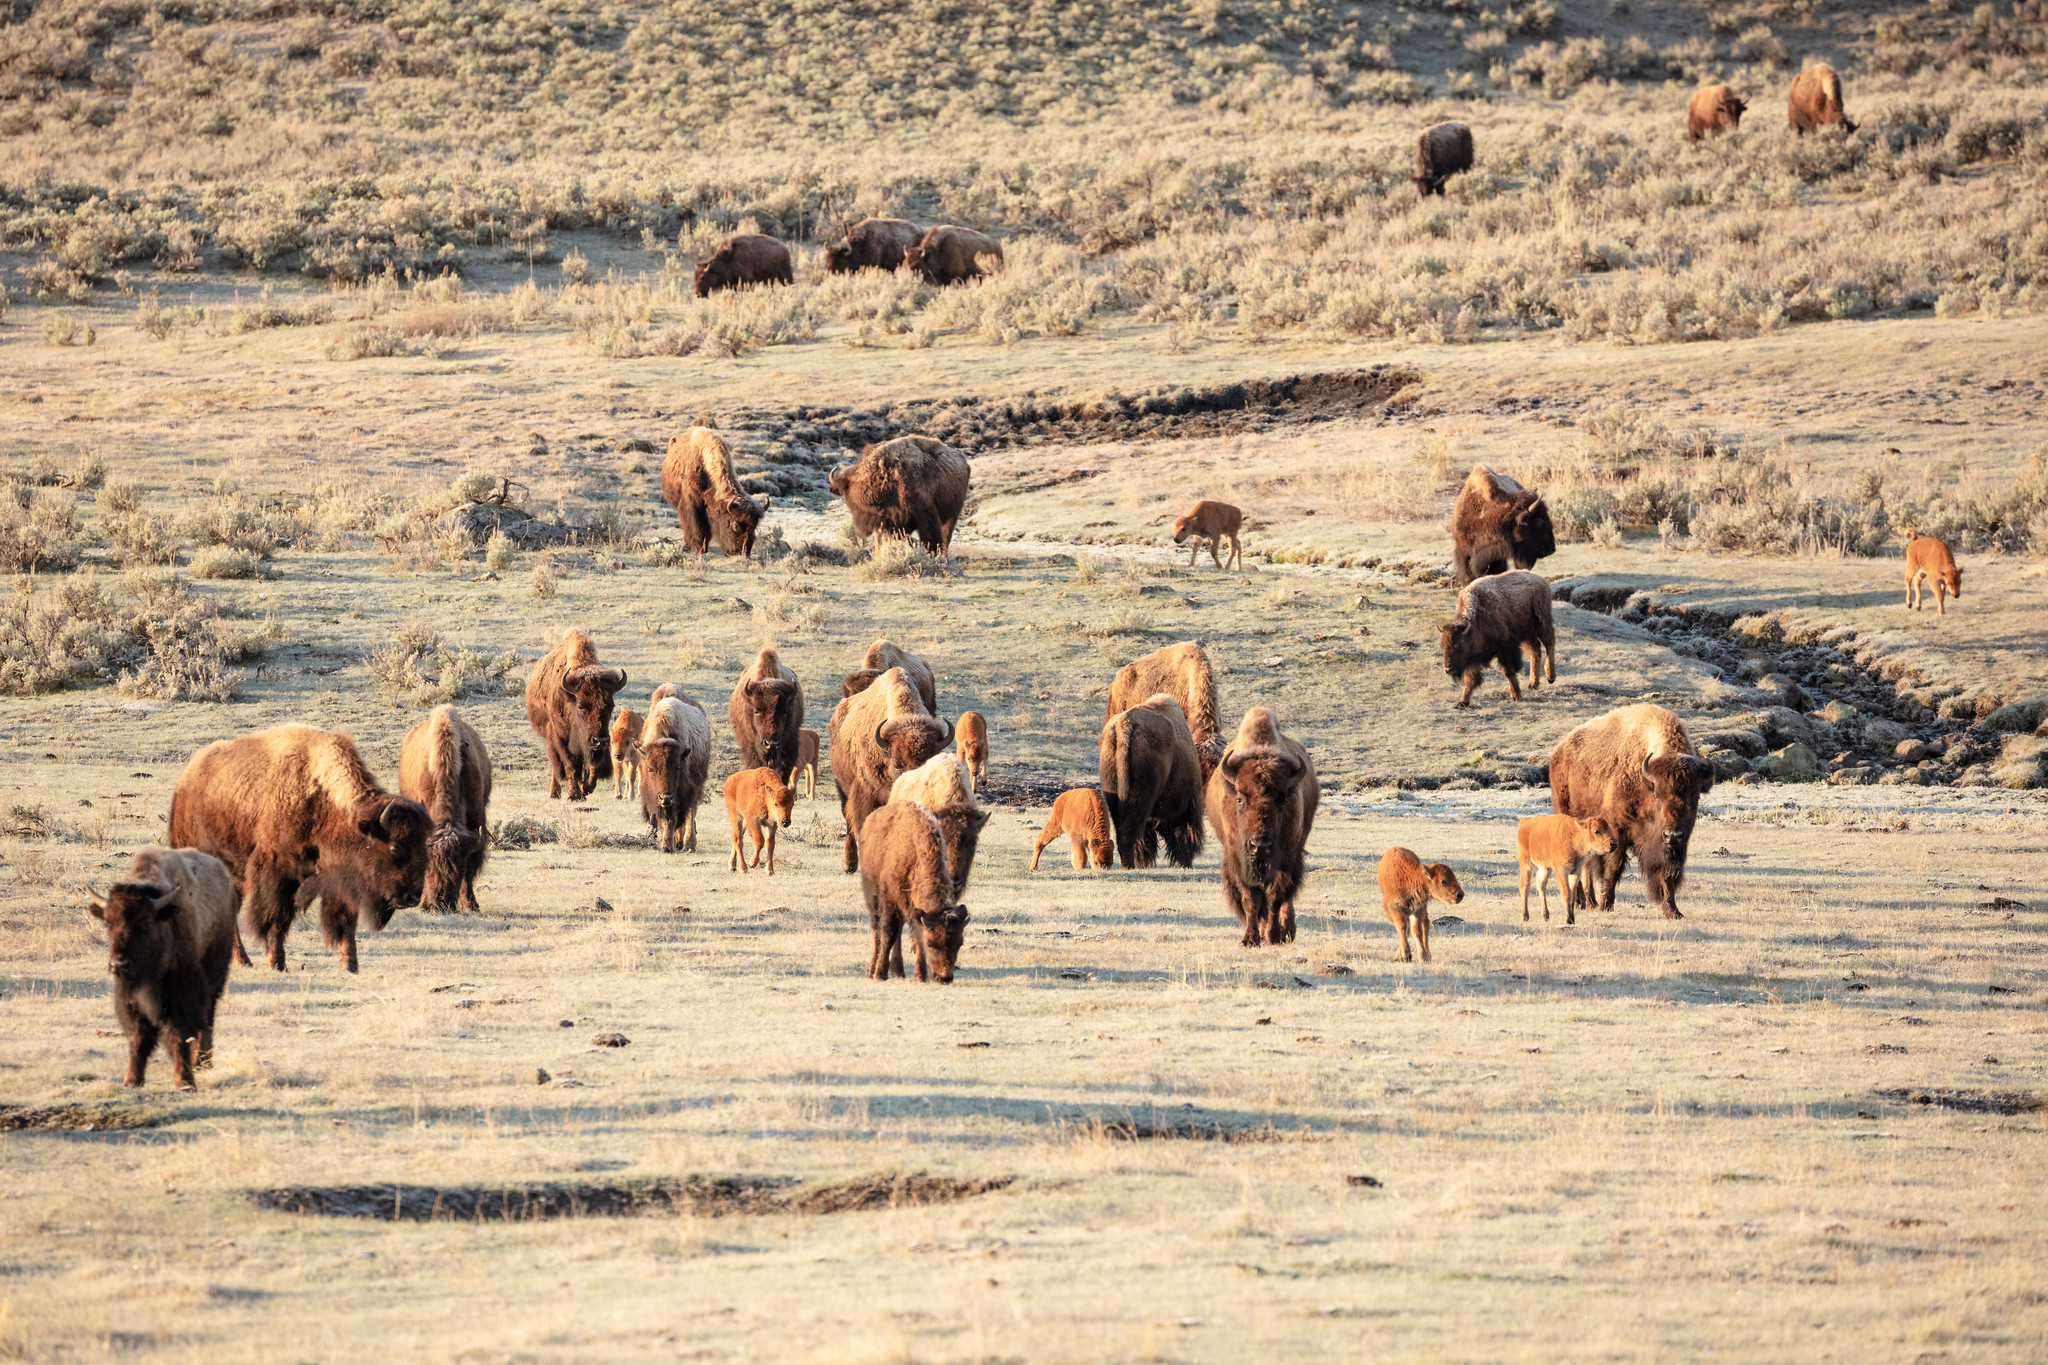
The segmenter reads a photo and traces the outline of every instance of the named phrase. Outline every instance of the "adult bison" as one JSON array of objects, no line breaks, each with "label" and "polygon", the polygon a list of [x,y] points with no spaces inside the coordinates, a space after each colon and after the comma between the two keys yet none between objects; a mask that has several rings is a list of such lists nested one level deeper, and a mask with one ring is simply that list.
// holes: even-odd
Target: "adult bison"
[{"label": "adult bison", "polygon": [[851,274],[867,268],[893,273],[902,266],[906,251],[920,242],[924,230],[903,219],[870,217],[862,220],[848,229],[842,241],[825,247],[824,256],[828,274]]},{"label": "adult bison", "polygon": [[757,502],[740,488],[733,470],[730,448],[723,438],[707,427],[694,427],[671,438],[662,467],[662,494],[675,511],[687,548],[701,559],[714,539],[724,554],[731,557],[750,558],[759,523],[771,507],[772,499],[765,495]]},{"label": "adult bison", "polygon": [[115,1015],[129,1046],[124,1085],[142,1087],[148,1062],[160,1038],[171,1059],[175,1089],[196,1089],[195,1071],[212,1065],[213,1026],[218,1002],[225,989],[236,938],[236,892],[230,872],[220,860],[195,850],[149,847],[135,853],[127,879],[113,885],[104,896],[91,892],[91,914],[106,926]]},{"label": "adult bison", "polygon": [[1464,484],[1453,510],[1454,586],[1461,588],[1475,579],[1512,568],[1525,570],[1556,551],[1555,533],[1548,508],[1540,494],[1483,465],[1475,465]]},{"label": "adult bison", "polygon": [[656,695],[640,737],[642,757],[641,797],[643,813],[661,851],[697,851],[697,812],[708,780],[711,738],[710,721],[701,704],[667,684],[668,695]]},{"label": "adult bison", "polygon": [[1688,140],[1697,144],[1704,136],[1735,131],[1747,107],[1745,102],[1734,93],[1730,85],[1722,83],[1701,88],[1692,95],[1688,107]]},{"label": "adult bison", "polygon": [[932,715],[901,667],[891,667],[866,689],[843,699],[834,712],[828,738],[831,767],[846,824],[843,864],[847,873],[860,870],[858,834],[870,813],[887,803],[896,778],[918,767],[952,743],[953,727]]},{"label": "adult bison", "polygon": [[[871,643],[864,656],[863,671],[873,672],[877,676],[891,668],[900,668],[915,689],[926,710],[933,715],[937,714],[935,675],[929,664],[923,657],[904,650],[886,638]],[[842,688],[859,675],[857,671],[842,682]]]},{"label": "adult bison", "polygon": [[941,558],[948,558],[952,533],[965,505],[972,475],[966,455],[931,437],[906,436],[864,447],[858,461],[836,467],[827,474],[831,492],[845,499],[856,532],[863,537],[908,537],[915,535],[929,552]]},{"label": "adult bison", "polygon": [[1202,781],[1206,782],[1224,743],[1219,731],[1217,689],[1212,667],[1200,642],[1186,642],[1161,648],[1124,666],[1114,677],[1108,692],[1107,715],[1113,716],[1161,692],[1174,698],[1191,734],[1201,766]]},{"label": "adult bison", "polygon": [[492,787],[492,768],[482,737],[452,706],[437,706],[426,721],[408,731],[401,748],[399,786],[402,795],[423,805],[433,823],[427,842],[428,864],[421,907],[428,911],[479,910],[473,883],[485,860],[487,807]]},{"label": "adult bison", "polygon": [[786,785],[798,762],[798,735],[804,720],[803,691],[793,670],[782,664],[774,648],[764,648],[737,681],[729,701],[729,719],[739,753],[739,768],[769,767]]},{"label": "adult bison", "polygon": [[[209,745],[194,755],[178,780],[168,817],[167,840],[173,846],[209,853],[227,865],[241,899],[241,920],[266,946],[271,967],[285,970],[284,943],[301,901],[319,897],[322,934],[352,974],[358,969],[356,941],[359,920],[381,930],[397,908],[419,903],[426,875],[431,818],[420,803],[385,792],[368,770],[348,735],[289,725]],[[237,937],[236,958],[248,963]]]},{"label": "adult bison", "polygon": [[917,243],[904,252],[903,265],[926,283],[941,286],[967,281],[994,273],[984,262],[991,258],[997,268],[1005,263],[1001,244],[983,233],[954,225],[939,225],[928,229]]},{"label": "adult bison", "polygon": [[1802,135],[1826,125],[1840,125],[1844,133],[1853,134],[1858,126],[1846,116],[1840,78],[1831,67],[1823,63],[1807,67],[1793,80],[1788,97],[1789,122],[1796,133]]},{"label": "adult bison", "polygon": [[569,801],[581,801],[590,795],[599,780],[612,774],[609,732],[615,695],[627,682],[626,670],[599,666],[593,641],[580,629],[569,628],[558,645],[536,663],[526,684],[525,699],[530,726],[543,740],[550,764],[550,799],[560,797],[566,779]]},{"label": "adult bison", "polygon": [[1290,942],[1295,938],[1296,920],[1294,902],[1305,875],[1304,852],[1319,801],[1319,784],[1307,748],[1282,734],[1268,709],[1255,707],[1248,711],[1208,780],[1205,791],[1206,814],[1219,842],[1224,898],[1241,925],[1243,947]]},{"label": "adult bison", "polygon": [[901,941],[902,929],[910,927],[920,981],[952,982],[969,916],[966,907],[955,904],[943,836],[937,819],[920,805],[909,801],[884,805],[865,820],[860,837],[871,853],[861,869],[863,895],[871,917],[872,946],[869,976],[877,981],[905,975]]},{"label": "adult bison", "polygon": [[1616,885],[1632,851],[1641,865],[1651,902],[1668,918],[1682,918],[1675,902],[1700,799],[1714,784],[1713,768],[1698,753],[1677,715],[1648,703],[1624,707],[1574,729],[1554,748],[1549,769],[1554,811],[1581,819],[1602,818],[1616,833],[1615,849],[1598,860],[1601,910],[1612,910]]},{"label": "adult bison", "polygon": [[1555,636],[1550,585],[1543,576],[1518,570],[1475,579],[1459,591],[1456,616],[1441,628],[1440,641],[1445,672],[1464,685],[1456,707],[1466,708],[1489,663],[1499,662],[1513,700],[1521,701],[1518,673],[1523,651],[1527,651],[1531,673],[1530,688],[1537,688],[1547,650],[1549,681],[1555,683]]},{"label": "adult bison", "polygon": [[743,233],[731,235],[722,240],[708,257],[696,265],[694,279],[696,298],[707,298],[714,292],[761,284],[792,284],[793,276],[790,252],[785,243],[764,234]]},{"label": "adult bison", "polygon": [[1433,125],[1422,130],[1417,139],[1414,161],[1415,172],[1412,178],[1423,197],[1443,194],[1445,184],[1451,175],[1469,171],[1474,163],[1474,146],[1470,127],[1464,123],[1453,121]]},{"label": "adult bison", "polygon": [[900,776],[892,785],[889,801],[896,802],[913,801],[932,813],[940,822],[955,897],[963,895],[977,851],[979,835],[992,813],[975,805],[967,764],[952,753],[938,753],[921,766]]},{"label": "adult bison", "polygon": [[1180,704],[1163,692],[1108,718],[1099,741],[1099,781],[1113,824],[1120,861],[1125,869],[1152,867],[1163,838],[1170,862],[1189,868],[1203,845],[1203,771]]}]

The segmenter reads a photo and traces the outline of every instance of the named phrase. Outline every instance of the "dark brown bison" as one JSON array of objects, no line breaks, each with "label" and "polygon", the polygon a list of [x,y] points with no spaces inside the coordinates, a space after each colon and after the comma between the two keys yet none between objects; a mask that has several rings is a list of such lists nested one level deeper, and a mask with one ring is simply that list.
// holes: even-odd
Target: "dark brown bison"
[{"label": "dark brown bison", "polygon": [[1816,64],[1806,68],[1793,80],[1788,96],[1789,122],[1799,136],[1825,125],[1840,125],[1845,133],[1853,134],[1858,126],[1846,116],[1841,81],[1836,72],[1827,64]]},{"label": "dark brown bison", "polygon": [[1248,711],[1208,780],[1205,792],[1206,816],[1219,841],[1224,897],[1241,925],[1243,947],[1290,942],[1296,937],[1295,901],[1305,875],[1304,852],[1319,801],[1319,784],[1306,747],[1280,733],[1269,710],[1256,706]]},{"label": "dark brown bison", "polygon": [[850,672],[843,676],[841,687],[841,698],[849,697],[867,689],[885,670],[864,667]]},{"label": "dark brown bison", "polygon": [[1474,163],[1474,144],[1469,126],[1461,122],[1446,122],[1427,127],[1418,134],[1414,161],[1415,173],[1412,178],[1422,196],[1443,195],[1445,184],[1451,175],[1469,171]]},{"label": "dark brown bison", "polygon": [[433,823],[427,842],[428,864],[421,908],[431,912],[455,910],[479,911],[473,883],[485,860],[487,807],[492,787],[492,767],[481,735],[451,707],[442,705],[406,735],[401,748],[399,784],[400,794],[423,805]]},{"label": "dark brown bison", "polygon": [[1108,691],[1106,712],[1110,717],[1140,703],[1161,692],[1175,698],[1193,738],[1202,770],[1202,779],[1205,783],[1224,744],[1219,731],[1217,689],[1212,667],[1200,642],[1186,642],[1161,648],[1126,665],[1115,675]]},{"label": "dark brown bison", "polygon": [[948,558],[951,538],[969,493],[971,473],[967,456],[935,439],[919,436],[905,436],[865,447],[858,461],[836,467],[827,474],[830,491],[845,500],[857,534],[875,539],[877,547],[883,537],[917,537],[929,552],[941,558]]},{"label": "dark brown bison", "polygon": [[877,980],[905,976],[900,933],[908,922],[918,962],[918,980],[952,981],[969,916],[966,907],[955,904],[941,829],[934,814],[915,802],[890,802],[865,817],[860,842],[868,851],[861,868],[862,890],[871,916],[872,946],[869,976]]},{"label": "dark brown bison", "polygon": [[1172,696],[1161,693],[1108,718],[1099,741],[1099,782],[1112,819],[1121,864],[1125,869],[1148,868],[1154,864],[1163,838],[1170,862],[1189,868],[1203,845],[1203,770],[1179,704]]},{"label": "dark brown bison", "polygon": [[1617,835],[1613,851],[1581,868],[1582,881],[1596,865],[1600,871],[1600,909],[1613,909],[1615,888],[1632,850],[1642,867],[1650,900],[1667,918],[1682,918],[1675,902],[1700,799],[1714,784],[1713,767],[1700,757],[1677,715],[1648,703],[1625,707],[1575,728],[1554,748],[1549,769],[1554,811],[1583,819],[1602,818]]},{"label": "dark brown bison", "polygon": [[905,219],[869,217],[848,228],[843,241],[825,247],[824,256],[828,274],[851,274],[863,269],[874,269],[892,273],[902,266],[906,251],[919,243],[924,231]]},{"label": "dark brown bison", "polygon": [[1521,700],[1518,673],[1524,649],[1528,653],[1532,689],[1538,686],[1547,651],[1549,681],[1555,683],[1555,642],[1550,585],[1543,576],[1520,570],[1478,578],[1459,591],[1456,616],[1441,628],[1440,641],[1446,674],[1464,683],[1456,707],[1466,708],[1489,663],[1499,662],[1513,700]]},{"label": "dark brown bison", "polygon": [[928,712],[937,715],[935,674],[924,657],[905,651],[886,638],[871,643],[864,656],[864,670],[878,673],[899,667],[915,689]]},{"label": "dark brown bison", "polygon": [[1556,552],[1555,534],[1547,505],[1539,494],[1483,465],[1475,465],[1461,491],[1453,511],[1454,586],[1461,588],[1478,578],[1512,568],[1528,570],[1539,560]]},{"label": "dark brown bison", "polygon": [[114,1011],[130,1051],[123,1084],[142,1087],[149,1059],[160,1037],[173,1065],[174,1088],[196,1089],[195,1070],[211,1066],[215,1014],[226,985],[236,939],[236,892],[229,869],[218,859],[195,850],[148,847],[136,852],[126,879],[90,899],[91,914],[106,926]]},{"label": "dark brown bison", "polygon": [[1697,144],[1704,136],[1735,131],[1747,106],[1726,83],[1701,88],[1691,97],[1688,107],[1688,140]]},{"label": "dark brown bison", "polygon": [[710,256],[696,265],[694,280],[696,298],[707,298],[714,292],[762,284],[792,284],[793,272],[789,249],[783,242],[763,234],[743,233],[728,236],[719,243]]},{"label": "dark brown bison", "polygon": [[955,898],[964,895],[977,849],[980,834],[991,813],[976,806],[971,787],[971,776],[964,761],[951,753],[940,753],[895,780],[889,798],[890,802],[913,801],[930,811],[940,821]]},{"label": "dark brown bison", "polygon": [[858,832],[872,811],[888,802],[895,780],[952,744],[953,727],[930,713],[901,667],[891,667],[868,688],[841,700],[830,723],[828,741],[831,767],[847,828],[842,862],[847,873],[859,870]]},{"label": "dark brown bison", "polygon": [[566,779],[570,801],[586,799],[603,777],[612,775],[609,734],[614,698],[627,681],[625,670],[599,666],[594,644],[582,630],[570,628],[556,648],[536,662],[524,691],[529,724],[546,745],[550,771],[550,798],[560,797]]},{"label": "dark brown bison", "polygon": [[714,539],[726,556],[750,558],[759,524],[770,508],[773,500],[765,495],[757,502],[740,488],[733,470],[730,450],[723,438],[709,428],[695,427],[672,438],[662,466],[662,494],[675,511],[687,548],[701,558]]},{"label": "dark brown bison", "polygon": [[917,243],[904,252],[903,265],[928,284],[942,286],[975,279],[992,273],[1004,263],[1003,247],[991,237],[973,230],[951,225],[939,225],[928,229]]},{"label": "dark brown bison", "polygon": [[696,851],[697,813],[708,780],[711,739],[710,720],[701,705],[686,695],[673,691],[653,702],[639,742],[642,753],[641,797],[644,815],[657,840],[659,851]]},{"label": "dark brown bison", "polygon": [[739,754],[739,768],[769,767],[787,784],[798,762],[798,736],[804,717],[803,693],[794,671],[781,663],[775,649],[765,647],[736,683],[729,702],[729,717]]},{"label": "dark brown bison", "polygon": [[[285,939],[300,905],[318,897],[323,935],[351,973],[357,970],[356,938],[359,921],[381,930],[397,908],[419,903],[425,879],[431,818],[420,803],[385,792],[368,771],[349,736],[290,725],[208,745],[191,758],[174,791],[166,832],[169,844],[211,854],[227,865],[241,897],[241,921],[267,945],[269,965],[283,971]],[[235,956],[247,964],[238,934]]]}]

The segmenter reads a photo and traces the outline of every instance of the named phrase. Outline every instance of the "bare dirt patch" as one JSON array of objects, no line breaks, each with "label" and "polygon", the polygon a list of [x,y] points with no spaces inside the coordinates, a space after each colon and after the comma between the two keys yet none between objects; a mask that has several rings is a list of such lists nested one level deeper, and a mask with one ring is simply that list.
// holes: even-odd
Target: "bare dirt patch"
[{"label": "bare dirt patch", "polygon": [[0,1105],[0,1132],[124,1131],[152,1127],[163,1121],[163,1115],[152,1111],[111,1104],[69,1104],[49,1106]]},{"label": "bare dirt patch", "polygon": [[1876,1090],[1877,1094],[1895,1102],[1937,1107],[1972,1113],[1988,1113],[2006,1116],[2048,1110],[2048,1098],[2023,1092],[1994,1092],[1898,1087]]},{"label": "bare dirt patch", "polygon": [[297,1186],[255,1191],[252,1196],[259,1207],[280,1212],[399,1221],[529,1222],[564,1218],[675,1215],[714,1217],[786,1213],[823,1214],[954,1203],[1008,1186],[1012,1178],[957,1179],[920,1174],[889,1174],[801,1190],[795,1177],[687,1177],[674,1180],[441,1187],[423,1185]]}]

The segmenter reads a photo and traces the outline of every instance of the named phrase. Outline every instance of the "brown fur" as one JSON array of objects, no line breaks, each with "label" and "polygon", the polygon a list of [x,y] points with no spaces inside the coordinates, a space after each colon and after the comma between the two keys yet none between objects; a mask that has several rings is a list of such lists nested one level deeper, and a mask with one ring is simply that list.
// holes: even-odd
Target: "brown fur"
[{"label": "brown fur", "polygon": [[757,502],[738,486],[727,441],[707,427],[694,427],[671,438],[663,463],[661,479],[663,496],[675,511],[687,549],[702,559],[714,539],[725,556],[750,559],[759,524],[772,505],[772,498],[764,496]]},{"label": "brown fur", "polygon": [[1555,636],[1550,585],[1542,575],[1515,570],[1478,579],[1460,590],[1456,617],[1440,628],[1440,644],[1446,673],[1464,684],[1456,706],[1466,708],[1489,663],[1498,662],[1513,700],[1521,700],[1518,674],[1524,649],[1528,655],[1532,690],[1540,685],[1538,679],[1547,662],[1547,679],[1555,684]]},{"label": "brown fur", "polygon": [[921,240],[924,230],[903,219],[870,217],[862,220],[848,229],[842,241],[826,247],[824,254],[828,274],[851,274],[863,269],[875,269],[893,273],[902,266],[905,252]]},{"label": "brown fur", "polygon": [[798,732],[798,763],[797,770],[804,784],[806,800],[814,800],[816,793],[820,737],[815,730],[804,728]]},{"label": "brown fur", "polygon": [[696,851],[697,812],[708,778],[711,739],[710,722],[700,703],[678,692],[654,702],[641,735],[642,766],[641,797],[644,818],[655,834],[659,851]]},{"label": "brown fur", "polygon": [[[420,803],[386,793],[366,768],[349,736],[290,725],[208,745],[193,756],[178,780],[168,817],[167,843],[211,854],[227,865],[241,899],[241,919],[267,947],[269,964],[283,971],[285,939],[302,900],[320,899],[322,935],[351,973],[357,970],[356,936],[359,919],[380,930],[397,908],[418,903],[424,886],[431,819]],[[236,959],[248,961],[237,937]]]},{"label": "brown fur", "polygon": [[917,957],[919,981],[951,982],[964,939],[967,908],[953,903],[942,832],[936,816],[914,801],[881,805],[865,818],[859,841],[866,852],[861,865],[862,890],[871,917],[872,949],[868,975],[877,980],[905,976],[900,934],[907,921]]},{"label": "brown fur", "polygon": [[1846,116],[1841,81],[1836,72],[1827,64],[1815,64],[1801,71],[1792,82],[1788,97],[1789,121],[1796,133],[1802,135],[1825,125],[1840,125],[1845,134],[1853,134],[1858,126]]},{"label": "brown fur", "polygon": [[864,538],[918,538],[928,552],[942,559],[949,557],[951,537],[966,502],[971,483],[971,467],[965,454],[935,439],[921,436],[906,436],[864,447],[858,461],[833,468],[828,475],[829,491],[845,500],[856,532]]},{"label": "brown fur", "polygon": [[931,812],[940,823],[955,898],[963,896],[976,854],[980,834],[991,814],[976,805],[966,764],[952,753],[940,753],[895,780],[889,795],[890,802],[915,801]]},{"label": "brown fur", "polygon": [[828,735],[830,761],[846,825],[843,864],[848,873],[860,870],[858,834],[871,812],[887,803],[895,780],[952,744],[953,727],[932,715],[900,666],[888,668],[870,687],[842,700],[835,711]]},{"label": "brown fur", "polygon": [[925,707],[933,715],[937,714],[935,674],[924,657],[905,651],[888,639],[871,642],[864,656],[864,669],[874,671],[877,676],[893,667],[902,669]]},{"label": "brown fur", "polygon": [[1207,781],[1204,805],[1220,846],[1222,883],[1226,902],[1242,926],[1242,946],[1292,942],[1296,929],[1295,900],[1305,876],[1305,843],[1312,830],[1320,793],[1312,759],[1304,746],[1282,734],[1268,709],[1256,706],[1245,713],[1238,730]]},{"label": "brown fur", "polygon": [[1729,85],[1722,83],[1701,88],[1691,97],[1688,107],[1688,140],[1697,144],[1705,135],[1732,132],[1739,127],[1740,120],[1747,107],[1745,102],[1737,96]]},{"label": "brown fur", "polygon": [[434,825],[427,841],[428,863],[421,909],[432,912],[453,910],[480,911],[473,885],[486,857],[487,808],[492,786],[491,763],[482,737],[452,706],[436,706],[428,720],[409,731],[401,746],[399,792],[424,806]]},{"label": "brown fur", "polygon": [[1386,917],[1400,930],[1402,962],[1415,960],[1410,944],[1411,930],[1419,946],[1423,963],[1431,962],[1429,939],[1431,921],[1427,906],[1432,897],[1449,905],[1461,904],[1465,894],[1452,868],[1441,862],[1423,865],[1415,853],[1401,846],[1387,849],[1377,869]]},{"label": "brown fur", "polygon": [[230,872],[220,860],[195,850],[148,847],[135,853],[128,876],[102,896],[92,893],[89,912],[107,928],[114,1013],[130,1048],[124,1085],[142,1087],[149,1058],[160,1038],[173,1066],[175,1089],[196,1089],[195,1071],[212,1065],[213,1029],[218,1002],[225,989],[236,941],[236,891]]},{"label": "brown fur", "polygon": [[[725,805],[732,830],[732,850],[729,871],[741,871],[760,866],[765,851],[768,875],[774,875],[775,829],[789,827],[795,796],[773,768],[755,767],[735,773],[724,786]],[[754,843],[753,862],[746,862],[745,838],[750,834]]]},{"label": "brown fur", "polygon": [[[1193,567],[1200,550],[1206,546],[1212,554],[1212,560],[1219,569],[1234,567],[1242,573],[1241,548],[1239,536],[1243,515],[1238,507],[1211,500],[1200,500],[1187,514],[1174,521],[1173,541],[1177,546],[1191,539],[1189,568]],[[1219,555],[1220,543],[1227,540],[1232,551],[1227,564]]]},{"label": "brown fur", "polygon": [[781,663],[774,648],[763,648],[736,683],[729,701],[729,716],[742,768],[771,767],[783,783],[789,782],[798,762],[798,736],[804,718],[803,691],[794,671]]},{"label": "brown fur", "polygon": [[1554,530],[1547,505],[1539,494],[1483,465],[1475,465],[1461,490],[1453,511],[1454,586],[1461,588],[1476,579],[1512,568],[1526,570],[1556,551]]},{"label": "brown fur", "polygon": [[1575,910],[1580,904],[1591,905],[1582,866],[1613,853],[1617,841],[1613,829],[1600,817],[1580,819],[1565,815],[1522,818],[1518,826],[1518,848],[1523,921],[1529,921],[1528,893],[1533,870],[1546,922],[1550,919],[1546,885],[1553,876],[1560,886],[1567,910],[1567,924],[1575,924]]},{"label": "brown fur", "polygon": [[1948,546],[1937,538],[1920,534],[1916,528],[1908,527],[1907,532],[1905,581],[1908,608],[1920,610],[1925,594],[1924,584],[1931,585],[1937,604],[1938,615],[1945,615],[1944,595],[1960,600],[1961,572]]},{"label": "brown fur", "polygon": [[1602,911],[1613,909],[1615,887],[1632,851],[1642,866],[1650,901],[1668,918],[1682,918],[1675,902],[1700,798],[1714,785],[1713,767],[1700,758],[1678,716],[1652,704],[1627,706],[1575,728],[1553,749],[1549,769],[1554,811],[1561,814],[1605,820],[1618,838],[1614,850],[1599,861]]},{"label": "brown fur", "polygon": [[1469,125],[1454,121],[1431,125],[1418,134],[1414,159],[1415,171],[1413,179],[1423,197],[1443,194],[1445,184],[1451,175],[1469,171],[1474,163],[1474,145]]},{"label": "brown fur", "polygon": [[1160,692],[1176,699],[1193,739],[1205,784],[1223,747],[1214,671],[1200,642],[1186,642],[1161,648],[1124,666],[1114,677],[1108,691],[1106,713],[1112,716]]},{"label": "brown fur", "polygon": [[979,712],[970,710],[961,712],[956,725],[957,743],[960,758],[968,767],[971,792],[980,781],[985,780],[988,757],[988,734],[986,720]]},{"label": "brown fur", "polygon": [[926,283],[942,286],[974,279],[995,272],[984,264],[983,258],[993,258],[994,267],[999,268],[1005,263],[1001,245],[983,233],[952,225],[938,225],[928,229],[917,244],[905,250],[903,265]]},{"label": "brown fur", "polygon": [[860,668],[843,675],[841,687],[841,699],[853,696],[869,687],[886,670],[869,668]]},{"label": "brown fur", "polygon": [[619,712],[613,721],[610,731],[615,780],[615,799],[622,799],[629,794],[637,797],[640,765],[639,735],[645,719],[631,708]]},{"label": "brown fur", "polygon": [[1093,788],[1075,788],[1062,793],[1054,802],[1048,821],[1034,843],[1031,870],[1037,871],[1042,850],[1063,834],[1069,839],[1072,866],[1077,870],[1087,870],[1091,855],[1097,869],[1107,870],[1113,866],[1115,857],[1114,839],[1107,805],[1100,791]]},{"label": "brown fur", "polygon": [[560,797],[565,778],[571,802],[586,799],[603,777],[611,775],[609,731],[615,695],[627,681],[625,670],[598,666],[595,645],[583,631],[571,627],[556,648],[536,662],[526,685],[525,698],[530,727],[541,737],[547,749],[550,773],[550,798]]},{"label": "brown fur", "polygon": [[1098,752],[1101,789],[1111,817],[1121,863],[1126,870],[1153,866],[1163,838],[1171,862],[1189,868],[1203,845],[1202,805],[1203,789],[1202,767],[1179,702],[1162,692],[1110,717],[1103,727]]},{"label": "brown fur", "polygon": [[786,244],[775,238],[760,233],[737,233],[724,238],[707,258],[696,265],[694,273],[695,296],[707,299],[712,292],[737,289],[748,285],[793,283],[791,254]]}]

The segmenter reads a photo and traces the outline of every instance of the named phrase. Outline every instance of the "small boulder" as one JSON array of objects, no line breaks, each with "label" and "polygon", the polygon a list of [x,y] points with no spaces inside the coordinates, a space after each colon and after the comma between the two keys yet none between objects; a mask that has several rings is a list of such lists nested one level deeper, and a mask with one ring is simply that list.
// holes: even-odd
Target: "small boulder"
[{"label": "small boulder", "polygon": [[1894,757],[1901,763],[1914,764],[1932,756],[1938,752],[1931,744],[1919,739],[1910,738],[1899,741],[1894,747]]},{"label": "small boulder", "polygon": [[1757,681],[1756,685],[1774,704],[1799,712],[1804,712],[1811,709],[1803,689],[1795,682],[1782,673],[1767,673]]},{"label": "small boulder", "polygon": [[1823,773],[1815,753],[1804,744],[1795,742],[1773,752],[1758,767],[1757,771],[1772,781],[1787,783],[1808,783],[1818,781]]},{"label": "small boulder", "polygon": [[1853,785],[1872,785],[1878,780],[1877,770],[1869,766],[1860,765],[1841,768],[1826,779],[1830,785],[1846,786]]},{"label": "small boulder", "polygon": [[1838,700],[1834,700],[1829,702],[1816,713],[1818,719],[1835,726],[1854,725],[1860,721],[1862,715],[1856,708]]},{"label": "small boulder", "polygon": [[1873,746],[1882,748],[1894,745],[1900,740],[1907,738],[1909,733],[1906,726],[1896,721],[1877,717],[1865,718],[1863,726],[1864,739]]}]

